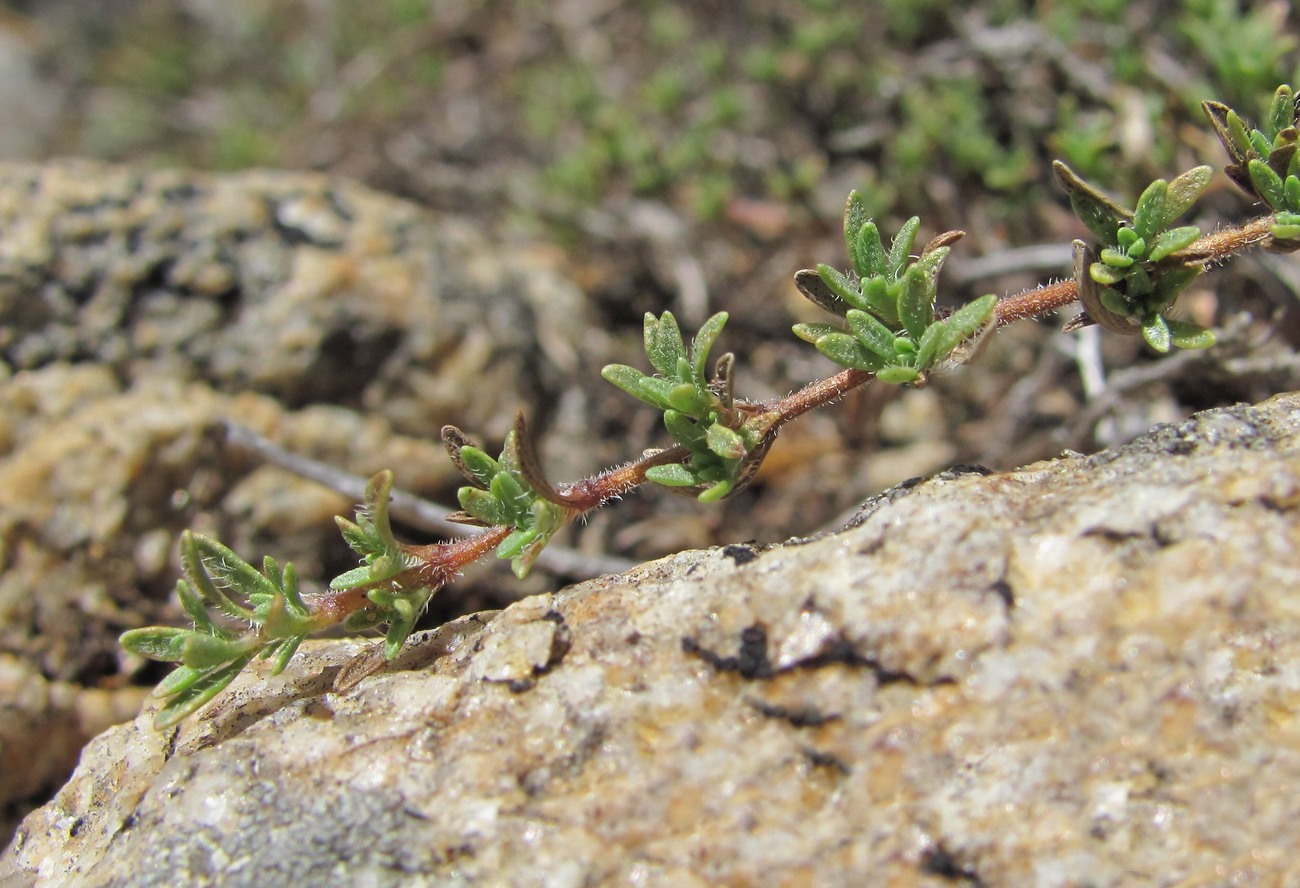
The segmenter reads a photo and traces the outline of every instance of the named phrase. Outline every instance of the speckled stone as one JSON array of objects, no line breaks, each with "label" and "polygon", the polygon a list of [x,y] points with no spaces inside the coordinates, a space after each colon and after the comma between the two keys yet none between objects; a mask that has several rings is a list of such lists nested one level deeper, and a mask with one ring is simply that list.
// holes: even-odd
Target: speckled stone
[{"label": "speckled stone", "polygon": [[[499,439],[519,408],[553,404],[578,360],[568,337],[585,328],[586,304],[576,287],[525,255],[492,246],[472,225],[340,179],[267,170],[223,175],[119,167],[77,160],[45,164],[0,163],[0,656],[13,655],[54,687],[123,684],[145,664],[117,649],[116,636],[128,627],[177,621],[175,539],[186,527],[209,533],[243,551],[274,552],[317,582],[351,554],[342,547],[332,517],[352,511],[352,501],[223,445],[222,423],[232,420],[300,454],[363,477],[391,467],[403,489],[427,495],[452,489],[458,476],[436,438],[448,421]],[[15,803],[43,799],[67,778],[87,731],[59,734],[71,724],[52,709],[30,710],[11,685],[0,682],[0,761],[13,761],[15,736],[42,737],[47,760],[62,757],[62,771],[41,768],[46,783],[0,779],[0,842],[11,833]]]},{"label": "speckled stone", "polygon": [[688,552],[421,634],[397,664],[338,692],[333,680],[373,642],[316,642],[280,677],[254,671],[178,731],[153,732],[150,712],[95,739],[67,787],[26,820],[0,863],[0,884],[154,885],[355,884],[387,885],[942,886],[1296,885],[1300,782],[1300,395],[1286,395],[1257,406],[1210,411],[1112,452],[1041,463],[1008,474],[949,473],[878,496],[844,532],[759,550],[743,546]]},{"label": "speckled stone", "polygon": [[447,421],[502,435],[518,407],[555,394],[577,363],[570,333],[587,313],[580,291],[520,253],[494,248],[465,220],[441,216],[349,181],[317,175],[264,170],[222,175],[109,166],[84,160],[45,164],[0,164],[0,365],[7,375],[63,362],[104,364],[126,381],[155,376],[205,383],[221,391],[266,393],[291,406],[326,401],[381,413],[403,433],[429,435]]}]

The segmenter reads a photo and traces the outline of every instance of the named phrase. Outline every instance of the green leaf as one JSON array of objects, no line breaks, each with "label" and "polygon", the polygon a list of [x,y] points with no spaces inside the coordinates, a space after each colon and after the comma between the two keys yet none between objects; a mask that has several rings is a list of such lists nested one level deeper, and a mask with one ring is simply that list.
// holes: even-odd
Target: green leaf
[{"label": "green leaf", "polygon": [[919,376],[919,372],[915,368],[896,366],[890,366],[882,369],[876,373],[876,377],[881,381],[890,384],[904,384],[912,382]]},{"label": "green leaf", "polygon": [[822,336],[834,333],[843,333],[842,329],[833,325],[817,323],[813,324],[801,323],[793,326],[792,331],[799,338],[814,345]]},{"label": "green leaf", "polygon": [[1134,313],[1133,308],[1126,298],[1116,290],[1109,288],[1102,288],[1098,294],[1098,298],[1103,308],[1115,315],[1125,319]]},{"label": "green leaf", "polygon": [[212,621],[203,600],[191,587],[185,580],[177,580],[176,593],[182,607],[191,619],[195,628],[213,634],[220,634],[218,629]]},{"label": "green leaf", "polygon": [[500,559],[512,559],[527,545],[537,538],[536,532],[530,529],[518,529],[509,534],[498,546],[496,550],[496,557]]},{"label": "green leaf", "polygon": [[1125,277],[1125,297],[1131,302],[1137,303],[1154,292],[1153,282],[1144,265],[1139,264],[1127,270]]},{"label": "green leaf", "polygon": [[1113,286],[1123,281],[1125,276],[1123,269],[1115,268],[1103,262],[1093,262],[1089,268],[1089,276],[1096,282],[1105,286]]},{"label": "green leaf", "polygon": [[481,487],[486,488],[500,470],[498,462],[488,454],[477,447],[465,446],[460,449],[460,459],[475,480]]},{"label": "green leaf", "polygon": [[663,486],[672,487],[687,487],[696,486],[699,482],[695,475],[683,464],[671,464],[670,465],[656,466],[645,471],[647,479]]},{"label": "green leaf", "polygon": [[[856,305],[862,301],[860,289],[851,278],[828,265],[819,264],[817,268],[818,277],[840,298],[851,305]],[[830,309],[835,313],[843,315],[843,307]]]},{"label": "green leaf", "polygon": [[860,278],[867,278],[871,276],[884,274],[886,270],[886,259],[878,228],[875,223],[870,221],[861,226],[855,238],[850,255],[856,272]]},{"label": "green leaf", "polygon": [[119,644],[128,651],[150,659],[166,662],[181,662],[186,641],[193,635],[207,633],[196,633],[192,630],[167,627],[148,627],[126,631],[119,638]]},{"label": "green leaf", "polygon": [[1244,126],[1236,112],[1222,103],[1208,100],[1202,102],[1202,109],[1235,164],[1240,165],[1244,163],[1250,150],[1250,142]]},{"label": "green leaf", "polygon": [[748,451],[740,434],[733,430],[719,423],[712,423],[706,433],[706,441],[708,449],[716,455],[725,459],[742,459]]},{"label": "green leaf", "polygon": [[394,660],[400,652],[405,641],[411,632],[422,611],[422,607],[418,608],[412,607],[409,600],[403,599],[406,606],[400,610],[395,609],[391,612],[388,629],[385,634],[384,653],[386,660]]},{"label": "green leaf", "polygon": [[732,491],[734,484],[730,479],[723,479],[712,484],[698,495],[697,500],[705,504],[717,502],[723,499]]},{"label": "green leaf", "polygon": [[668,400],[673,409],[692,417],[701,418],[712,406],[710,397],[699,390],[696,385],[689,383],[675,385],[669,393]]},{"label": "green leaf", "polygon": [[900,324],[898,305],[898,285],[891,286],[882,276],[876,276],[863,282],[862,291],[862,300],[867,304],[855,306],[863,310],[868,310],[892,328]]},{"label": "green leaf", "polygon": [[369,530],[373,537],[378,551],[385,553],[396,550],[397,544],[391,529],[389,514],[389,506],[394,477],[391,471],[385,470],[375,474],[368,483],[365,493],[363,510],[358,514],[358,523]]},{"label": "green leaf", "polygon": [[527,545],[517,554],[511,560],[512,571],[516,578],[521,580],[526,578],[549,540],[549,537],[539,536],[537,539]]},{"label": "green leaf", "polygon": [[1182,349],[1201,349],[1213,346],[1217,340],[1213,331],[1193,323],[1172,319],[1166,319],[1172,344]]},{"label": "green leaf", "polygon": [[1271,151],[1271,140],[1259,130],[1253,130],[1250,134],[1250,140],[1252,152],[1260,158],[1267,158]]},{"label": "green leaf", "polygon": [[[794,280],[796,287],[803,296],[819,307],[833,314],[841,315],[844,309],[843,296],[828,284],[826,279],[817,270],[803,269],[795,273]],[[828,266],[824,266],[842,279],[846,285],[852,284],[847,278]]]},{"label": "green leaf", "polygon": [[1165,231],[1157,236],[1151,246],[1148,256],[1149,261],[1156,262],[1186,247],[1199,238],[1201,230],[1195,226],[1184,226]]},{"label": "green leaf", "polygon": [[995,295],[987,294],[963,306],[946,319],[931,325],[922,337],[918,347],[915,365],[919,370],[925,370],[947,357],[963,341],[983,329],[992,319],[998,301]]},{"label": "green leaf", "polygon": [[355,634],[375,628],[379,624],[383,622],[383,614],[374,608],[366,608],[350,614],[343,623],[344,630],[349,633]]},{"label": "green leaf", "polygon": [[936,281],[944,263],[951,251],[949,246],[941,246],[928,251],[917,260],[914,267],[918,268],[932,284]]},{"label": "green leaf", "polygon": [[498,500],[498,498],[488,491],[470,487],[460,487],[457,492],[459,504],[465,512],[487,525],[509,525],[513,523],[514,512]]},{"label": "green leaf", "polygon": [[230,617],[242,620],[251,620],[252,610],[235,603],[214,580],[220,580],[224,586],[236,588],[247,595],[250,585],[255,592],[264,580],[257,571],[224,546],[216,541],[191,531],[186,531],[181,535],[180,548],[182,567],[192,587],[205,600]]},{"label": "green leaf", "polygon": [[[296,571],[288,564],[282,576],[281,592],[276,594],[266,605],[263,623],[265,634],[270,637],[284,637],[308,632],[312,629],[309,613],[298,592]],[[383,559],[376,559],[375,564],[380,564]]]},{"label": "green leaf", "polygon": [[683,338],[675,318],[670,312],[665,311],[658,320],[648,311],[644,318],[644,341],[646,353],[653,367],[660,373],[666,376],[672,376],[679,360],[686,358],[686,350]]},{"label": "green leaf", "polygon": [[513,476],[506,472],[501,472],[493,480],[490,491],[496,498],[507,513],[511,515],[511,520],[497,523],[512,524],[515,518],[529,509],[532,499],[529,491]]},{"label": "green leaf", "polygon": [[283,640],[275,654],[275,660],[272,667],[272,676],[281,674],[305,637],[305,635],[297,635],[290,638]]},{"label": "green leaf", "polygon": [[908,262],[920,225],[920,217],[914,216],[905,222],[891,243],[887,258],[887,267],[886,274],[890,280],[897,280]]},{"label": "green leaf", "polygon": [[1134,212],[1132,228],[1136,235],[1144,241],[1150,241],[1158,231],[1161,223],[1165,216],[1165,198],[1168,191],[1168,183],[1162,179],[1156,179],[1145,189],[1139,199]]},{"label": "green leaf", "polygon": [[180,665],[167,675],[151,692],[151,696],[158,698],[165,698],[184,691],[204,676],[205,672],[193,669],[187,666]]},{"label": "green leaf", "polygon": [[205,670],[214,668],[239,656],[247,650],[247,644],[236,640],[229,640],[201,633],[191,632],[184,642],[181,654],[182,661],[185,665],[197,670]]},{"label": "green leaf", "polygon": [[371,537],[361,527],[345,517],[336,515],[334,520],[347,545],[356,552],[367,555],[371,545]]},{"label": "green leaf", "polygon": [[666,410],[663,415],[665,426],[674,439],[679,443],[693,450],[707,449],[704,433],[697,422],[686,415],[675,410]]},{"label": "green leaf", "polygon": [[870,314],[857,310],[850,310],[845,315],[853,335],[868,349],[878,355],[886,362],[897,360],[897,353],[894,345],[895,333]]},{"label": "green leaf", "polygon": [[302,618],[309,616],[309,609],[301,596],[296,568],[290,563],[286,563],[283,570],[281,587],[284,597],[286,610],[295,617]]},{"label": "green leaf", "polygon": [[1285,186],[1280,176],[1265,162],[1256,158],[1249,161],[1248,172],[1259,196],[1274,210],[1286,210]]},{"label": "green leaf", "polygon": [[601,372],[602,378],[629,394],[659,409],[668,409],[672,406],[668,400],[668,393],[674,384],[668,380],[649,377],[632,367],[620,364],[605,365]]},{"label": "green leaf", "polygon": [[844,232],[846,249],[850,257],[854,256],[860,231],[870,220],[869,212],[864,200],[858,191],[852,190],[847,198],[844,216]]},{"label": "green leaf", "polygon": [[1103,245],[1113,246],[1117,244],[1116,235],[1121,221],[1131,218],[1133,213],[1117,204],[1101,192],[1082,180],[1065,164],[1058,160],[1053,163],[1053,169],[1059,183],[1068,196],[1074,213]]},{"label": "green leaf", "polygon": [[[1284,182],[1284,193],[1287,209],[1293,213],[1300,210],[1300,179],[1295,175],[1288,175]],[[1283,222],[1280,218],[1278,222]]]},{"label": "green leaf", "polygon": [[227,687],[252,658],[251,652],[220,669],[202,674],[183,688],[173,692],[171,702],[159,711],[154,721],[155,728],[160,730],[173,726],[196,711]]},{"label": "green leaf", "polygon": [[867,371],[879,370],[883,363],[881,359],[870,352],[853,336],[843,333],[833,333],[820,338],[816,344],[817,350],[834,362],[842,366]]},{"label": "green leaf", "polygon": [[1108,247],[1101,250],[1099,257],[1103,264],[1115,269],[1124,269],[1132,266],[1135,261],[1132,256],[1118,249]]},{"label": "green leaf", "polygon": [[1141,330],[1142,336],[1149,346],[1158,352],[1167,353],[1171,344],[1171,331],[1165,319],[1160,314],[1154,314],[1143,322]]},{"label": "green leaf", "polygon": [[700,385],[707,383],[708,371],[708,356],[711,349],[728,320],[729,316],[727,312],[720,312],[711,316],[701,327],[694,338],[691,348],[691,363],[692,379]]},{"label": "green leaf", "polygon": [[1164,202],[1163,212],[1156,231],[1163,231],[1177,219],[1189,210],[1208,186],[1212,178],[1212,168],[1203,164],[1180,175],[1170,182]]},{"label": "green leaf", "polygon": [[1279,133],[1296,124],[1296,108],[1295,99],[1289,86],[1284,84],[1278,87],[1271,101],[1266,123],[1266,135],[1273,138]]},{"label": "green leaf", "polygon": [[330,590],[341,591],[366,585],[372,582],[371,565],[362,565],[334,577],[329,584]]},{"label": "green leaf", "polygon": [[935,295],[933,282],[918,265],[914,265],[903,275],[898,304],[899,318],[906,332],[915,340],[922,336],[934,318],[933,304]]}]

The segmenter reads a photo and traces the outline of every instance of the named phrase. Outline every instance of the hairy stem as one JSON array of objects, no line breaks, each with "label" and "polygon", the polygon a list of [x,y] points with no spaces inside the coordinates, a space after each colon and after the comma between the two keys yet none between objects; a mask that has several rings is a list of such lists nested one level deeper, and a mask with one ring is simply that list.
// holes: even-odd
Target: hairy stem
[{"label": "hairy stem", "polygon": [[[760,443],[752,450],[759,458],[785,424],[814,409],[820,408],[875,379],[873,373],[847,368],[831,376],[810,383],[782,399],[769,403],[736,400],[736,416],[761,434]],[[680,445],[649,453],[639,459],[589,478],[554,487],[555,501],[568,508],[575,519],[646,483],[648,469],[683,461],[691,455],[689,449]],[[405,549],[421,563],[393,580],[399,584],[422,584],[440,588],[470,563],[488,555],[513,529],[506,526],[493,526],[471,537]],[[1274,218],[1266,216],[1238,226],[1227,227],[1204,236],[1161,262],[1165,265],[1215,265],[1266,241]],[[1078,300],[1078,286],[1070,279],[1041,285],[1000,300],[994,314],[998,326],[1036,317],[1066,306]],[[370,605],[365,587],[321,595],[314,604],[323,629]]]}]

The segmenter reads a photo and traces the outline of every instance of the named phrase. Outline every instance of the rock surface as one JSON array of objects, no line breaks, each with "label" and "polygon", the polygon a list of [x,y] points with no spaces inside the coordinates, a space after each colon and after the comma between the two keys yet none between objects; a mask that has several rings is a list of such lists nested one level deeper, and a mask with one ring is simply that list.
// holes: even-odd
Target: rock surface
[{"label": "rock surface", "polygon": [[[143,170],[72,161],[44,165],[0,164],[0,665],[0,843],[8,839],[17,818],[67,780],[79,746],[134,707],[69,707],[81,688],[93,697],[119,689],[130,699],[140,695],[126,683],[144,664],[118,650],[115,637],[125,629],[180,619],[174,600],[176,536],[187,527],[208,532],[245,551],[274,552],[317,581],[354,564],[331,521],[353,501],[259,461],[224,442],[223,423],[231,420],[300,453],[361,476],[392,467],[402,488],[428,496],[454,488],[455,472],[436,440],[440,424],[453,421],[486,436],[503,434],[517,408],[554,403],[577,358],[563,332],[587,327],[581,292],[542,264],[517,251],[502,256],[466,221],[439,217],[407,202],[326,176],[265,172],[223,175]],[[18,780],[10,763],[27,762]]]},{"label": "rock surface", "polygon": [[1256,406],[1209,411],[1111,452],[1044,462],[1008,474],[948,473],[877,497],[846,531],[760,550],[742,546],[688,552],[422,633],[397,664],[342,692],[332,687],[340,670],[371,643],[317,642],[280,677],[250,674],[178,731],[154,732],[148,712],[92,741],[68,786],[24,822],[0,863],[0,885],[349,884],[673,885],[976,885],[1300,885],[1295,849],[1300,789],[1300,394]]}]

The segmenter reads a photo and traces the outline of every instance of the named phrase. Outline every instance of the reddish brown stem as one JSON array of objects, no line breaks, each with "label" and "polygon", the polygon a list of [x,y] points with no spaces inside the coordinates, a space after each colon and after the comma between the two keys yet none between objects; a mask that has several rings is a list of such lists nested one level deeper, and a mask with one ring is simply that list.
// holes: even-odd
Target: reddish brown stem
[{"label": "reddish brown stem", "polygon": [[1220,262],[1263,243],[1268,240],[1270,227],[1276,222],[1274,216],[1268,215],[1251,221],[1240,226],[1223,228],[1203,236],[1180,251],[1169,256],[1165,261],[1171,263],[1189,265],[1193,264],[1210,265]]},{"label": "reddish brown stem", "polygon": [[680,462],[690,456],[690,450],[683,446],[679,445],[666,449],[657,451],[625,465],[609,469],[593,477],[558,486],[559,502],[572,510],[576,517],[591,511],[612,499],[636,488],[645,482],[647,469]]},{"label": "reddish brown stem", "polygon": [[[734,403],[738,414],[747,416],[746,424],[762,438],[751,454],[760,459],[783,424],[835,400],[876,378],[869,372],[847,368],[827,378],[817,380],[771,404],[741,401]],[[680,445],[649,454],[640,459],[590,478],[556,486],[550,493],[554,502],[567,507],[576,518],[643,484],[650,468],[680,462],[691,456],[688,448]],[[488,554],[513,530],[509,527],[494,526],[475,536],[451,542],[406,549],[422,563],[411,571],[423,583],[440,587],[470,563]],[[1166,265],[1212,265],[1268,240],[1271,215],[1207,235],[1162,261]],[[1072,279],[1039,286],[1002,299],[994,309],[998,326],[1044,314],[1078,301],[1078,287]],[[338,616],[339,620],[369,604],[363,588],[324,597],[316,612]],[[393,579],[398,583],[405,575]]]},{"label": "reddish brown stem", "polygon": [[358,587],[340,591],[328,591],[304,597],[312,613],[312,621],[317,631],[340,623],[347,619],[350,615],[367,607],[371,603],[367,597],[368,587]]},{"label": "reddish brown stem", "polygon": [[1078,300],[1078,289],[1074,280],[1063,280],[1055,283],[1043,285],[1000,300],[995,308],[995,317],[999,326],[1041,315],[1070,304]]},{"label": "reddish brown stem", "polygon": [[[512,527],[494,526],[472,536],[430,545],[403,547],[405,553],[419,560],[418,565],[385,581],[396,586],[431,586],[436,590],[446,584],[468,565],[485,556],[510,534]],[[369,584],[338,591],[331,590],[307,597],[317,630],[340,623],[353,614],[370,606],[368,592],[379,584]]]},{"label": "reddish brown stem", "polygon": [[469,564],[485,556],[503,541],[513,530],[508,526],[492,526],[477,534],[452,541],[419,546],[404,547],[405,553],[418,559],[421,563],[414,570],[422,583],[438,588],[447,583]]}]

